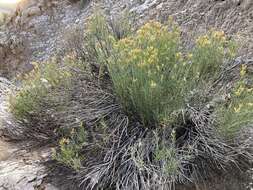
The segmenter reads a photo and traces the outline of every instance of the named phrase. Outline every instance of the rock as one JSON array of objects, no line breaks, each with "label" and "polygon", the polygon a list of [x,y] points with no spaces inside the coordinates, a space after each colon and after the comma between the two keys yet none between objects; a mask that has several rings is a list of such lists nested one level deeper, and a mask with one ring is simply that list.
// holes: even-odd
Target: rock
[{"label": "rock", "polygon": [[251,0],[245,0],[242,2],[242,6],[243,10],[247,10],[251,7],[253,7],[253,1]]},{"label": "rock", "polygon": [[46,171],[44,166],[40,164],[41,159],[46,160],[45,157],[48,158],[51,152],[47,149],[38,151],[38,150],[30,152],[25,150],[20,149],[17,144],[13,144],[3,141],[2,132],[8,121],[10,126],[15,125],[15,122],[13,122],[11,115],[8,111],[8,99],[6,93],[15,86],[8,80],[0,76],[0,132],[1,130],[0,137],[0,190],[36,190],[40,189],[47,190],[59,190],[49,183],[44,183],[44,180],[47,176]]},{"label": "rock", "polygon": [[22,13],[22,17],[30,17],[38,15],[42,14],[41,13],[41,9],[39,7],[35,6],[34,6],[32,7],[31,7],[27,9],[25,9]]},{"label": "rock", "polygon": [[35,187],[42,185],[42,181],[37,179],[42,175],[43,167],[34,164],[32,165],[25,165],[24,163],[16,161],[1,161],[0,164],[0,187],[3,187],[7,189],[20,190],[26,190],[28,189],[35,190]]},{"label": "rock", "polygon": [[144,11],[149,10],[152,8],[154,8],[157,4],[158,6],[158,1],[156,0],[146,0],[144,3],[138,6],[136,6],[130,10],[130,12],[134,12],[140,14],[142,14]]}]

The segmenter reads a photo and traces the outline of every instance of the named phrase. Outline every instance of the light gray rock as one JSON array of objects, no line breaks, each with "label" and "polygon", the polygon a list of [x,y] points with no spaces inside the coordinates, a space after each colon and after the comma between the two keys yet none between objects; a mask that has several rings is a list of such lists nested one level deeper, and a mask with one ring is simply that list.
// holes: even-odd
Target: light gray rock
[{"label": "light gray rock", "polygon": [[32,6],[32,7],[25,9],[22,14],[22,17],[28,17],[37,16],[41,14],[41,9],[40,8],[36,6]]},{"label": "light gray rock", "polygon": [[242,5],[243,9],[246,10],[247,10],[251,7],[253,7],[253,1],[251,0],[243,0]]},{"label": "light gray rock", "polygon": [[[24,150],[20,150],[17,144],[13,144],[3,141],[1,131],[0,134],[0,190],[35,190],[39,189],[48,190],[59,190],[51,184],[44,184],[44,179],[47,175],[44,167],[40,163],[41,159],[45,160],[49,157],[50,153],[47,149],[42,151],[37,151],[29,152]],[[8,111],[8,100],[7,96],[8,92],[15,87],[10,81],[4,78],[0,77],[0,131],[4,130],[5,125],[11,126],[15,125],[9,112]]]}]

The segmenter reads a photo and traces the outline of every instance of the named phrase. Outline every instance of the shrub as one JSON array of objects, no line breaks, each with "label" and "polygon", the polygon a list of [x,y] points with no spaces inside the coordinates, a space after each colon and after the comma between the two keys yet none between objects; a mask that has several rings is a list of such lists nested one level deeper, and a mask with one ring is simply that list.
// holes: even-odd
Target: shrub
[{"label": "shrub", "polygon": [[[102,79],[107,71],[106,65],[108,64],[108,59],[111,54],[114,39],[120,39],[132,33],[131,15],[126,12],[123,14],[128,16],[129,20],[126,19],[126,17],[122,16],[107,18],[101,13],[97,13],[91,16],[87,28],[87,33],[85,34],[84,41],[85,42],[81,41],[83,47],[81,52],[85,52],[81,54],[81,57],[84,62],[90,65],[92,72],[98,73],[98,79]],[[74,52],[80,52],[78,49]]]},{"label": "shrub", "polygon": [[95,62],[100,64],[104,64],[107,60],[107,58],[110,54],[111,46],[111,42],[110,37],[111,39],[111,34],[109,26],[107,24],[106,17],[101,14],[96,14],[90,18],[90,21],[88,26],[87,39],[88,45],[87,43],[88,52],[90,56],[94,56],[93,59],[96,59]]},{"label": "shrub", "polygon": [[222,70],[223,62],[231,57],[226,51],[233,52],[232,46],[222,32],[212,32],[198,38],[195,48],[189,52],[183,48],[180,42],[180,32],[178,27],[172,22],[170,22],[169,31],[167,26],[164,26],[157,22],[149,22],[138,30],[136,35],[114,42],[114,49],[111,56],[108,60],[108,65],[110,73],[114,86],[115,91],[127,113],[133,115],[137,115],[145,125],[155,126],[161,124],[169,119],[173,112],[185,108],[188,97],[195,90],[201,90],[200,84],[204,84],[209,83],[215,79],[218,73]]},{"label": "shrub", "polygon": [[70,53],[74,55],[77,59],[81,60],[84,64],[88,64],[93,74],[98,75],[98,79],[102,79],[107,71],[106,67],[108,58],[111,54],[112,46],[114,39],[120,39],[125,37],[132,33],[133,27],[132,23],[133,21],[132,17],[128,11],[124,12],[124,16],[122,15],[117,16],[108,18],[104,15],[98,12],[91,16],[87,25],[84,29],[77,27],[71,28],[65,35],[65,40],[64,38],[65,46],[65,53]]},{"label": "shrub", "polygon": [[85,131],[84,126],[81,124],[79,128],[76,129],[74,128],[71,129],[70,134],[65,134],[64,136],[59,142],[60,148],[59,146],[59,151],[54,150],[53,157],[56,161],[76,170],[76,171],[79,170],[82,165],[82,160],[83,162],[84,157],[81,153],[82,148],[87,139],[87,135]]},{"label": "shrub", "polygon": [[[170,180],[173,181],[177,180],[177,178],[180,178],[181,172],[182,172],[180,167],[182,167],[182,163],[180,162],[185,159],[184,156],[186,155],[180,155],[179,157],[179,152],[176,146],[177,142],[176,130],[174,129],[170,131],[170,141],[171,141],[168,145],[168,141],[164,140],[164,139],[159,143],[157,143],[154,154],[155,154],[155,160],[163,164],[161,167],[161,171],[165,176],[169,176]],[[185,154],[189,157],[185,160],[189,160],[191,159],[190,154],[188,156],[185,152],[184,154]],[[159,137],[156,136],[157,139],[159,139]]]},{"label": "shrub", "polygon": [[60,66],[60,65],[53,61],[53,62],[44,64],[44,68],[39,68],[39,65],[36,63],[34,63],[35,69],[29,73],[25,75],[25,80],[23,80],[24,84],[20,91],[11,98],[11,110],[18,119],[23,119],[30,115],[28,114],[39,113],[43,108],[40,104],[41,100],[47,96],[51,91],[53,89],[61,85],[67,85],[68,81],[66,80],[70,77],[71,73],[64,68]]},{"label": "shrub", "polygon": [[221,70],[221,68],[226,66],[226,64],[224,64],[230,61],[235,57],[236,53],[236,45],[233,40],[228,40],[228,39],[223,31],[211,31],[206,35],[200,36],[196,41],[196,45],[192,53],[192,61],[194,65],[196,65],[194,69],[198,69],[193,73],[198,75],[198,77],[202,78],[206,81],[214,79]]},{"label": "shrub", "polygon": [[247,127],[252,124],[253,110],[252,111],[253,105],[253,93],[252,95],[253,90],[252,85],[248,84],[249,80],[251,80],[251,76],[246,76],[247,66],[242,64],[240,74],[240,79],[235,85],[231,93],[231,97],[229,101],[224,104],[219,106],[217,110],[218,120],[218,127],[220,134],[229,140],[239,136],[239,132],[245,127]]},{"label": "shrub", "polygon": [[122,39],[126,37],[127,37],[132,34],[135,28],[134,24],[134,15],[129,13],[128,11],[124,11],[122,14],[111,17],[110,18],[108,22],[108,24],[110,27],[112,33],[115,39],[116,38],[118,40]]},{"label": "shrub", "polygon": [[56,113],[63,111],[66,107],[65,106],[66,102],[70,101],[70,97],[68,92],[71,86],[71,79],[72,73],[69,67],[72,63],[70,60],[65,60],[65,64],[59,64],[54,60],[52,60],[43,65],[34,64],[35,69],[25,76],[19,89],[10,96],[10,110],[18,121],[19,125],[15,127],[17,131],[14,133],[14,129],[10,126],[6,129],[6,133],[12,138],[34,141],[33,146],[41,143],[45,144],[55,142],[60,135],[56,132],[60,126],[61,119],[57,118]]}]

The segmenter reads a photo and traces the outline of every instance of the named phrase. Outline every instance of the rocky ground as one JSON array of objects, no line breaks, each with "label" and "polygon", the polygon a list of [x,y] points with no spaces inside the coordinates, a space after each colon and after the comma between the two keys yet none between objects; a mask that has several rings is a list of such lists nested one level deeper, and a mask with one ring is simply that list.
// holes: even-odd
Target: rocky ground
[{"label": "rocky ground", "polygon": [[[41,189],[48,190],[58,190],[52,184],[44,182],[47,175],[44,166],[41,165],[41,163],[49,158],[50,150],[48,148],[32,150],[30,151],[22,149],[20,143],[9,142],[4,139],[2,133],[0,140],[0,190],[37,190]],[[7,80],[0,77],[0,130],[6,124],[11,125],[15,125],[10,116],[8,112],[8,107],[6,99],[10,89],[14,86]]]},{"label": "rocky ground", "polygon": [[[0,29],[0,76],[12,78],[16,74],[30,71],[33,67],[31,62],[43,62],[54,56],[60,57],[64,53],[66,40],[71,32],[75,32],[75,27],[83,28],[88,18],[98,6],[109,16],[115,17],[121,12],[126,9],[135,14],[136,20],[139,25],[150,19],[156,19],[163,22],[167,20],[168,16],[173,16],[190,39],[197,33],[201,33],[211,28],[215,28],[223,30],[241,43],[240,53],[243,57],[252,58],[253,54],[253,0],[129,0],[94,0],[88,1],[82,10],[79,4],[70,3],[64,0],[55,0],[51,1],[41,0],[37,1],[33,0],[26,0],[19,6],[14,14],[9,18],[8,25]],[[40,163],[48,157],[49,149],[29,152],[21,149],[19,145],[7,142],[2,138],[0,141],[0,190],[5,189],[11,190],[36,189],[56,189],[53,185],[45,184],[44,179],[46,178],[45,169]],[[9,81],[4,78],[0,78],[0,121],[4,121],[5,125],[0,123],[0,127],[5,127],[14,124],[7,110],[6,92],[10,89],[15,87]]]}]

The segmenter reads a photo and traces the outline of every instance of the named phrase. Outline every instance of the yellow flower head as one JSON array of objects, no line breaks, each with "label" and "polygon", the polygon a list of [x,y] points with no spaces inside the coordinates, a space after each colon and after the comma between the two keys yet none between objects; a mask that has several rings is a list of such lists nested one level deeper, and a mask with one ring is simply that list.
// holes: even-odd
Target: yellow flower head
[{"label": "yellow flower head", "polygon": [[70,140],[66,138],[62,138],[60,141],[60,145],[63,145],[71,143],[70,142]]},{"label": "yellow flower head", "polygon": [[148,64],[156,64],[158,61],[158,50],[155,48],[151,46],[152,47],[148,47],[147,50],[147,52],[149,57],[148,60]]},{"label": "yellow flower head", "polygon": [[214,31],[212,34],[213,38],[217,39],[218,40],[225,41],[226,39],[224,31]]},{"label": "yellow flower head", "polygon": [[115,44],[116,49],[117,48],[126,48],[131,47],[134,43],[134,41],[130,38],[124,38],[120,40]]},{"label": "yellow flower head", "polygon": [[151,88],[155,88],[157,85],[152,79],[150,83]]},{"label": "yellow flower head", "polygon": [[204,47],[210,45],[211,43],[211,42],[208,36],[206,35],[202,36],[200,36],[196,41],[197,45],[201,46],[199,47]]},{"label": "yellow flower head", "polygon": [[247,103],[248,106],[253,106],[253,103]]},{"label": "yellow flower head", "polygon": [[242,64],[240,72],[240,76],[243,77],[244,77],[246,73],[247,67],[245,64]]},{"label": "yellow flower head", "polygon": [[247,92],[252,92],[253,90],[253,88],[249,88],[248,87]]},{"label": "yellow flower head", "polygon": [[236,96],[240,96],[245,89],[242,85],[240,86],[239,87],[236,91],[235,94]]},{"label": "yellow flower head", "polygon": [[135,78],[133,78],[133,83],[137,82],[137,79]]},{"label": "yellow flower head", "polygon": [[134,49],[130,52],[130,56],[132,59],[136,59],[137,58],[141,55],[142,51],[141,49],[136,48]]},{"label": "yellow flower head", "polygon": [[240,112],[240,111],[243,106],[242,104],[238,104],[240,105],[238,107],[234,107],[235,114],[236,113]]},{"label": "yellow flower head", "polygon": [[146,38],[148,37],[147,41],[148,39],[149,41],[151,37],[152,39],[152,36],[158,36],[160,35],[163,30],[164,32],[164,28],[161,23],[155,21],[151,21],[147,23],[143,26],[137,31],[138,38]]},{"label": "yellow flower head", "polygon": [[192,59],[193,55],[194,54],[190,53],[188,55],[187,53],[187,58],[190,59]]},{"label": "yellow flower head", "polygon": [[175,53],[177,54],[175,55],[177,60],[181,60],[182,58],[182,53],[181,52],[177,52],[179,53]]}]

